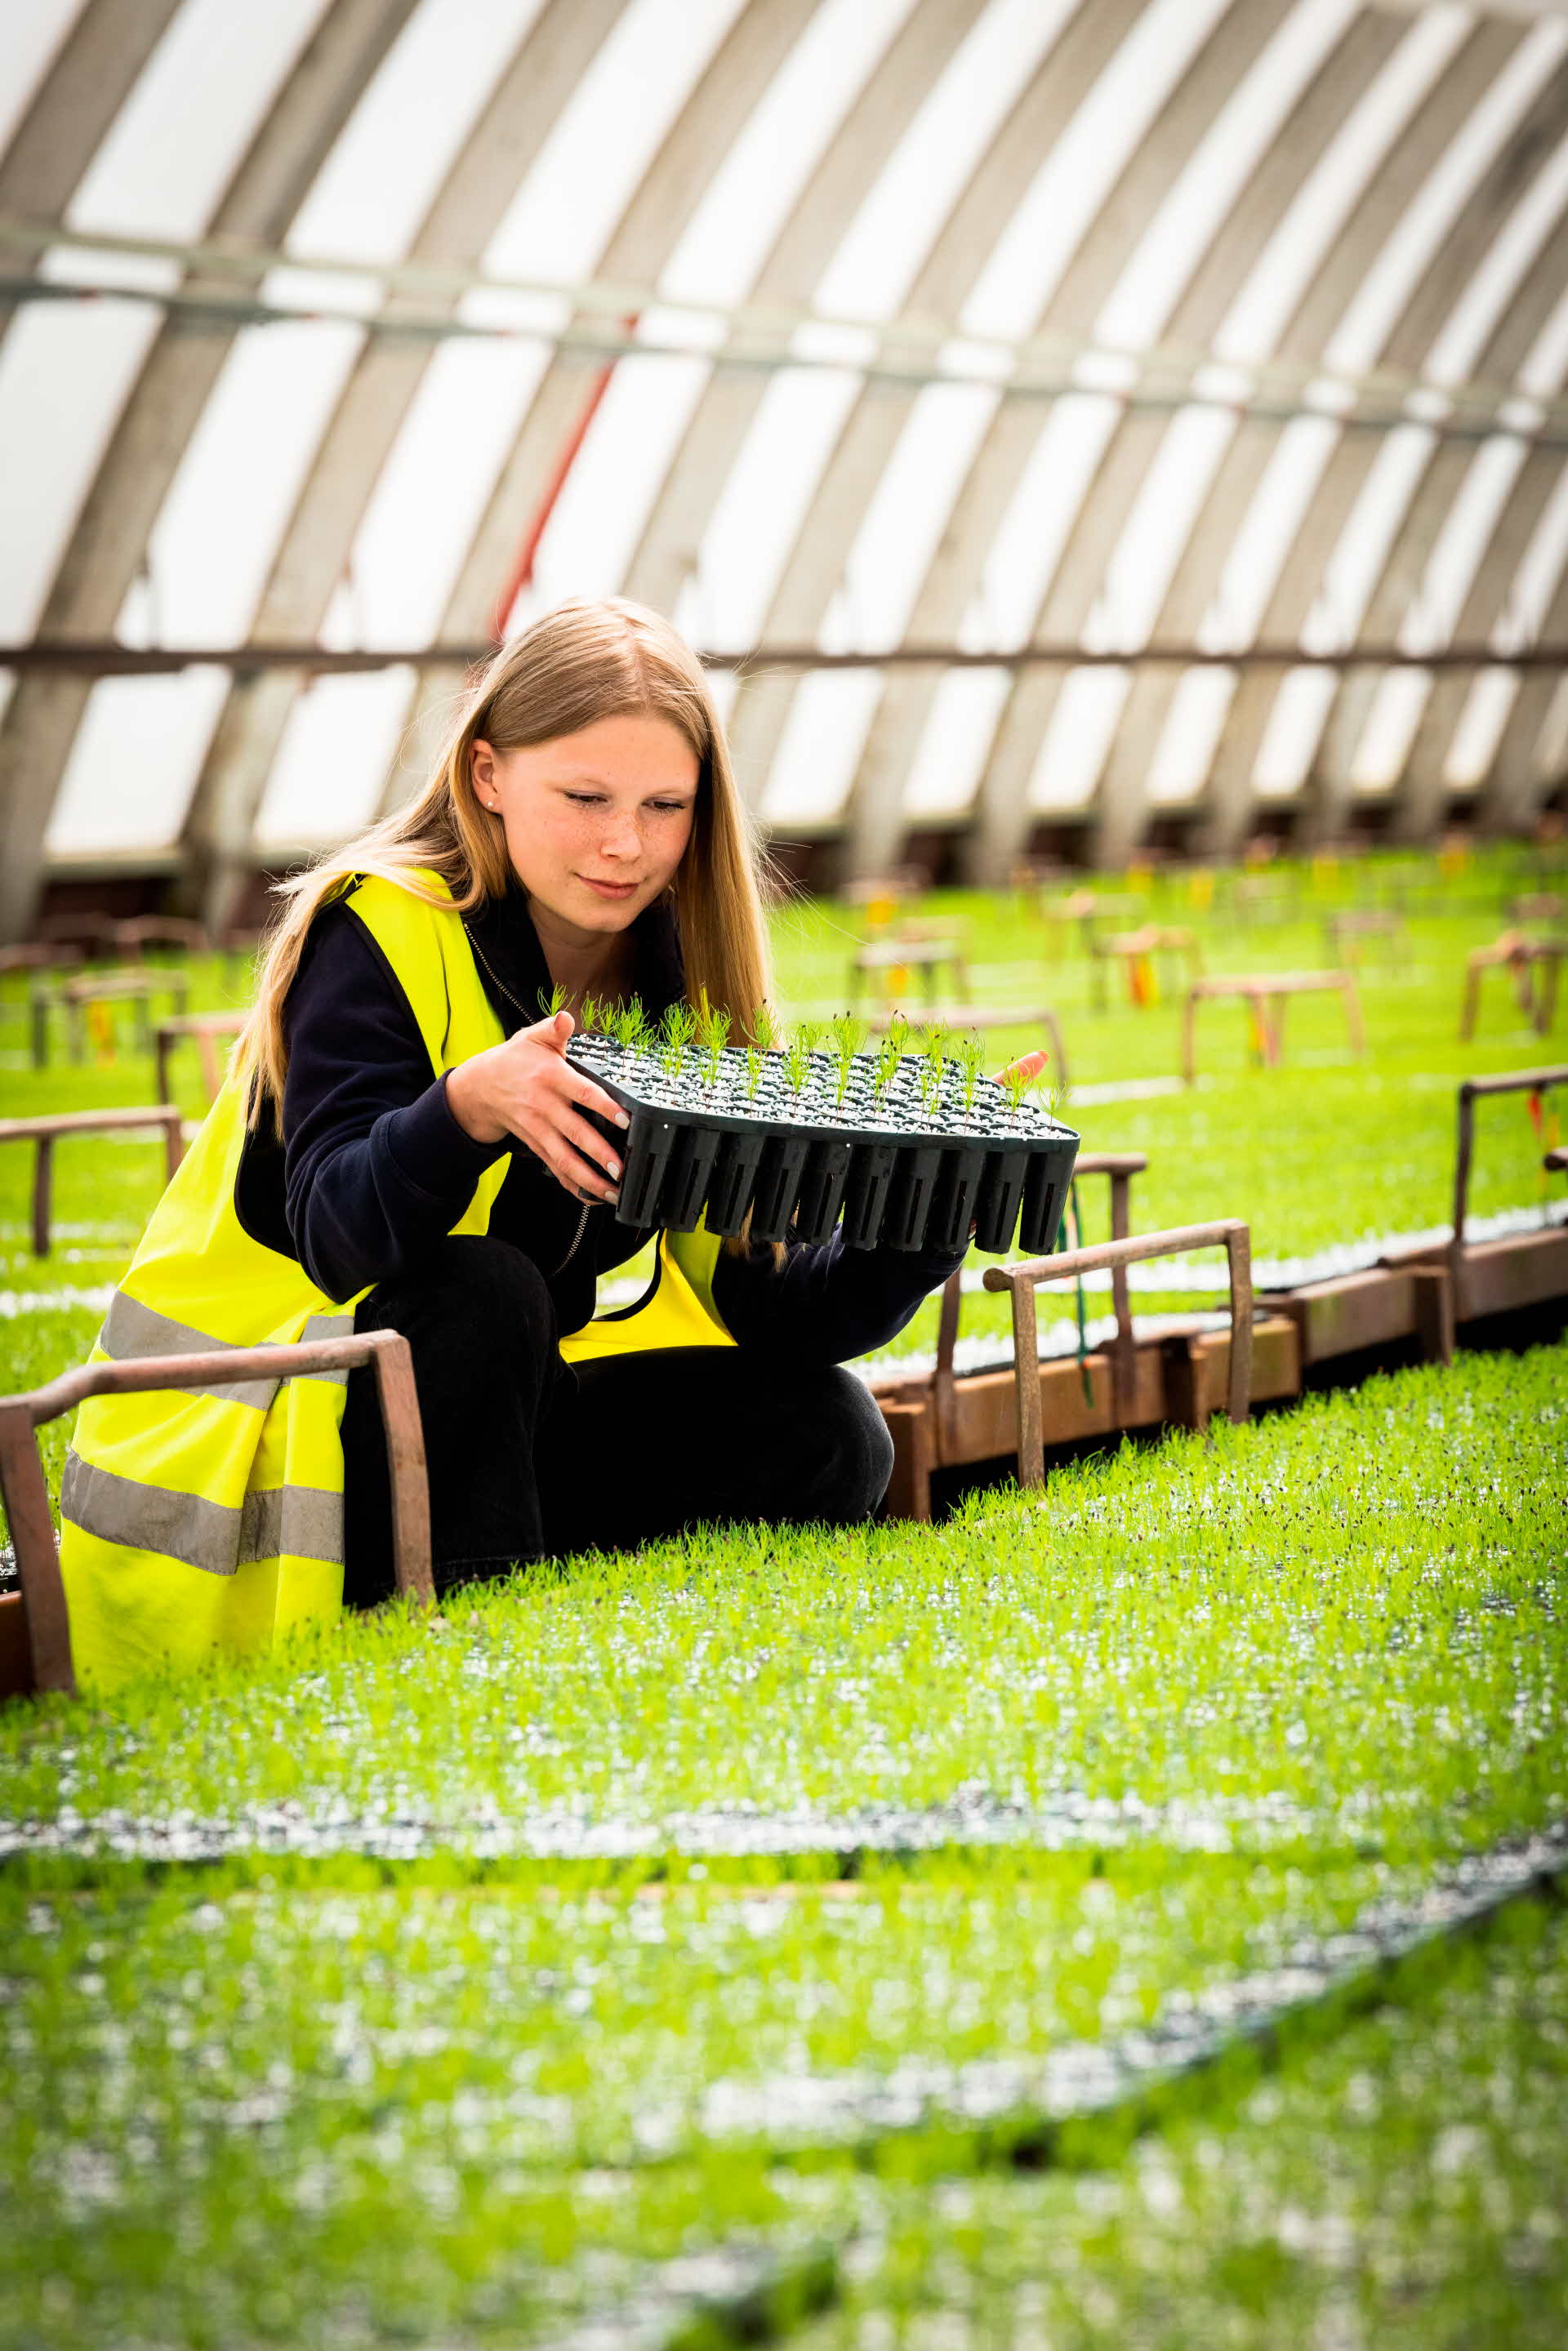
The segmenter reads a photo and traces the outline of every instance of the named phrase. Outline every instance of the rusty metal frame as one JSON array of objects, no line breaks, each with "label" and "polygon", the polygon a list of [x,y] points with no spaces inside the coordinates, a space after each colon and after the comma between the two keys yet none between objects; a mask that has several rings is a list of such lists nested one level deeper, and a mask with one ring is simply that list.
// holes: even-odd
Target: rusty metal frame
[{"label": "rusty metal frame", "polygon": [[[943,1459],[951,1459],[956,1452],[954,1430],[955,1354],[962,1308],[962,1270],[943,1287],[936,1364],[932,1386],[939,1452]],[[1131,1186],[1133,1177],[1147,1171],[1146,1155],[1129,1153],[1080,1154],[1074,1167],[1074,1177],[1103,1175],[1109,1178],[1112,1239],[1125,1239],[1131,1231]],[[1113,1268],[1113,1301],[1117,1331],[1111,1353],[1114,1403],[1118,1425],[1126,1425],[1130,1411],[1134,1341],[1125,1267]]]},{"label": "rusty metal frame", "polygon": [[1189,982],[1183,1013],[1182,1072],[1185,1084],[1192,1086],[1197,1077],[1196,1052],[1197,1005],[1207,998],[1246,998],[1257,1020],[1266,1066],[1278,1066],[1283,1041],[1284,999],[1296,995],[1339,992],[1344,1007],[1348,1039],[1353,1054],[1359,1060],[1364,1050],[1364,1029],[1355,977],[1348,968],[1331,972],[1237,975],[1207,977]]},{"label": "rusty metal frame", "polygon": [[0,1144],[31,1141],[36,1144],[33,1189],[33,1244],[35,1257],[49,1255],[52,1201],[53,1147],[56,1140],[78,1134],[161,1127],[165,1140],[166,1181],[172,1179],[183,1155],[183,1115],[176,1105],[166,1102],[150,1106],[49,1114],[33,1118],[0,1120]]},{"label": "rusty metal frame", "polygon": [[1568,1085],[1568,1063],[1531,1070],[1462,1080],[1458,1090],[1458,1127],[1453,1199],[1453,1229],[1448,1252],[1456,1278],[1466,1249],[1465,1228],[1468,1213],[1468,1198],[1474,1148],[1476,1100],[1513,1092],[1543,1092],[1553,1086]]},{"label": "rusty metal frame", "polygon": [[1009,1293],[1013,1323],[1018,1440],[1018,1480],[1021,1487],[1044,1483],[1036,1289],[1092,1271],[1123,1269],[1133,1263],[1221,1246],[1226,1249],[1229,1285],[1230,1337],[1227,1411],[1233,1423],[1245,1422],[1250,1410],[1253,1301],[1249,1225],[1239,1218],[1223,1218],[1209,1223],[1165,1230],[1013,1264],[987,1268],[983,1282],[988,1290]]},{"label": "rusty metal frame", "polygon": [[[279,1379],[373,1364],[388,1451],[395,1592],[423,1608],[434,1604],[427,1471],[422,1426],[409,1342],[399,1332],[372,1332],[342,1339],[84,1365],[33,1391],[0,1399],[0,1487],[12,1532],[35,1690],[76,1694],[67,1604],[55,1533],[35,1432],[93,1395],[194,1388],[220,1381]],[[0,1610],[17,1606],[18,1599],[0,1600]]]}]

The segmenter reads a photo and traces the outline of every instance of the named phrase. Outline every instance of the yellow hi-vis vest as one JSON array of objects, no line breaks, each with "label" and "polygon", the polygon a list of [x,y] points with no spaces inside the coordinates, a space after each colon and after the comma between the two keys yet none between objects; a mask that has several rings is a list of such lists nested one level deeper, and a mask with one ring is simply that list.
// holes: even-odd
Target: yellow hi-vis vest
[{"label": "yellow hi-vis vest", "polygon": [[[81,1406],[61,1486],[61,1559],[78,1682],[102,1692],[152,1667],[267,1649],[298,1625],[331,1621],[340,1611],[343,1571],[341,1420],[348,1374],[89,1398]],[[246,1135],[245,1098],[231,1076],[161,1201],[106,1316],[91,1361],[209,1352],[350,1334],[359,1297],[335,1301],[313,1285],[299,1263],[249,1237],[235,1213],[235,1187]],[[347,901],[375,938],[405,993],[437,1075],[503,1040],[458,914],[374,876],[353,885]],[[691,1235],[661,1235],[653,1286],[635,1309],[590,1324],[562,1343],[570,1361],[653,1347],[733,1343],[712,1303],[711,1280],[720,1243],[700,1228]],[[483,1174],[454,1234],[483,1234],[510,1162],[503,1154]],[[450,895],[437,877],[420,870],[409,878],[438,896]]]}]

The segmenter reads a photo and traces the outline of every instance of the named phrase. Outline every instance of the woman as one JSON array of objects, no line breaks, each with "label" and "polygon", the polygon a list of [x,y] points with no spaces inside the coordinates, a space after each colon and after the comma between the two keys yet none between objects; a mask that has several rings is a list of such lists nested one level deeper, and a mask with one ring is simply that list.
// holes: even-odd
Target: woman
[{"label": "woman", "polygon": [[[575,1006],[636,995],[655,1017],[679,998],[724,1009],[740,1033],[770,990],[755,857],[702,668],[667,623],[632,604],[573,602],[499,651],[473,691],[431,784],[405,809],[293,880],[229,1081],[155,1216],[108,1316],[97,1353],[119,1358],[387,1328],[409,1337],[425,1431],[437,1590],[580,1547],[632,1543],[697,1522],[741,1517],[852,1523],[875,1510],[892,1468],[886,1428],[862,1385],[839,1365],[886,1342],[958,1262],[953,1256],[663,1236],[652,1295],[631,1316],[593,1322],[596,1277],[635,1254],[647,1237],[616,1221],[617,1153],[584,1113],[626,1123],[613,1102],[566,1061]],[[62,1554],[79,1675],[102,1687],[152,1659],[266,1646],[293,1625],[382,1599],[392,1589],[389,1487],[371,1374],[88,1402],[62,1484]]]}]

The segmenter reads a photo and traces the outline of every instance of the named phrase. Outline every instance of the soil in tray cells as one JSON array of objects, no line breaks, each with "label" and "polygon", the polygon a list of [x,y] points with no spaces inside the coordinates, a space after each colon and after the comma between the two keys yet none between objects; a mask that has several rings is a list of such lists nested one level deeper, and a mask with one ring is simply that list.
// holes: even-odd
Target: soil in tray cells
[{"label": "soil in tray cells", "polygon": [[714,1060],[691,1048],[673,1065],[654,1050],[629,1050],[608,1039],[589,1036],[573,1040],[570,1056],[587,1074],[609,1081],[652,1108],[800,1126],[956,1140],[1043,1139],[1070,1134],[1046,1112],[955,1059],[944,1060],[938,1077],[925,1056],[855,1054],[846,1075],[839,1056],[815,1050],[793,1073],[786,1051],[752,1052],[727,1047]]}]

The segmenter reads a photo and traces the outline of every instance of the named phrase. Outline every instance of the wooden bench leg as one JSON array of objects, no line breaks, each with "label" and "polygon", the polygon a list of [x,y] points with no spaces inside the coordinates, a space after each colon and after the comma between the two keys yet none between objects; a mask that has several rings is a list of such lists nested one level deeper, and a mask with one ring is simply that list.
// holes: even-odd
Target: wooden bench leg
[{"label": "wooden bench leg", "polygon": [[1414,1283],[1418,1333],[1426,1360],[1446,1366],[1452,1364],[1455,1349],[1455,1307],[1453,1285],[1447,1264],[1414,1267],[1411,1270]]},{"label": "wooden bench leg", "polygon": [[894,1446],[894,1467],[883,1510],[886,1517],[928,1523],[931,1518],[931,1475],[933,1464],[931,1410],[927,1402],[889,1402],[881,1406]]}]

